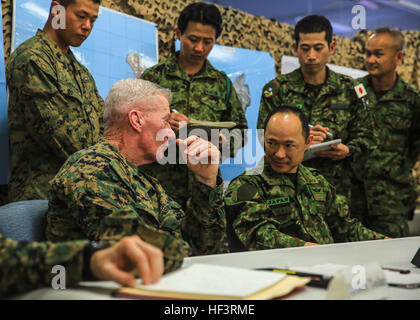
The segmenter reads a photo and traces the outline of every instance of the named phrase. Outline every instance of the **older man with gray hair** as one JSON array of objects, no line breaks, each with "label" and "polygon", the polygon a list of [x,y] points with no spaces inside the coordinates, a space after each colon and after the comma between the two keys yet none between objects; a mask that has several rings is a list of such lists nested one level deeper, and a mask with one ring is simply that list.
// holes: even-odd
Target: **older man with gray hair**
[{"label": "older man with gray hair", "polygon": [[137,234],[146,241],[162,249],[165,255],[180,258],[170,260],[175,262],[165,266],[166,270],[179,266],[184,256],[227,252],[227,246],[225,230],[226,224],[222,195],[222,182],[218,174],[219,168],[220,152],[214,145],[195,136],[191,136],[184,140],[175,140],[183,151],[184,161],[195,177],[193,193],[184,212],[178,204],[170,198],[157,180],[141,171],[138,166],[155,161],[163,156],[170,139],[174,139],[175,135],[169,124],[170,114],[169,106],[171,98],[170,91],[146,80],[134,79],[124,79],[114,84],[105,102],[104,110],[105,130],[103,139],[93,146],[75,153],[66,162],[51,182],[51,193],[48,213],[47,238],[53,241],[60,241],[80,239],[99,240],[117,240],[127,235]]}]

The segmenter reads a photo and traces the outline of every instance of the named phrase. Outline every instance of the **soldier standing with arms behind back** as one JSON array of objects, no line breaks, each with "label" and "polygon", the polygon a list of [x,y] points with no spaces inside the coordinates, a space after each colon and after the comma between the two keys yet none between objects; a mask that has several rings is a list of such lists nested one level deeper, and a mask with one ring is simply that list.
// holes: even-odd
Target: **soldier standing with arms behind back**
[{"label": "soldier standing with arms behind back", "polygon": [[[38,30],[36,35],[23,43],[12,53],[6,71],[6,76],[9,93],[8,117],[11,148],[11,176],[9,184],[9,201],[15,201],[48,198],[49,182],[55,175],[68,157],[73,153],[97,142],[103,130],[102,118],[103,108],[103,101],[98,92],[94,80],[88,70],[77,61],[69,47],[81,45],[89,35],[98,16],[100,0],[57,0],[51,2],[49,17],[43,30]],[[57,20],[65,8],[65,29]],[[55,10],[61,6],[60,12]]]},{"label": "soldier standing with arms behind back", "polygon": [[412,170],[420,155],[420,94],[418,88],[403,81],[396,71],[397,66],[403,62],[404,38],[400,31],[387,28],[380,28],[367,40],[365,62],[369,74],[360,80],[366,90],[367,94],[364,98],[375,124],[371,130],[377,141],[375,146],[367,161],[364,181],[354,185],[354,206],[353,215],[359,218],[367,226],[376,231],[395,237],[408,236],[408,226],[407,222],[414,213],[416,197],[415,181],[412,175]]}]

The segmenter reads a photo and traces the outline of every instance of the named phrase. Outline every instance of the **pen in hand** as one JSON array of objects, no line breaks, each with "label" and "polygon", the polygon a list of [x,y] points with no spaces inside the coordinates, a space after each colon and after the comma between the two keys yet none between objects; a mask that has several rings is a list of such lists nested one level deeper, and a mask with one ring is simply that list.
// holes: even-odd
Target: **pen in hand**
[{"label": "pen in hand", "polygon": [[[331,138],[333,138],[333,134],[329,132],[326,132],[327,135]],[[310,129],[311,128],[314,126],[310,124],[308,125]]]}]

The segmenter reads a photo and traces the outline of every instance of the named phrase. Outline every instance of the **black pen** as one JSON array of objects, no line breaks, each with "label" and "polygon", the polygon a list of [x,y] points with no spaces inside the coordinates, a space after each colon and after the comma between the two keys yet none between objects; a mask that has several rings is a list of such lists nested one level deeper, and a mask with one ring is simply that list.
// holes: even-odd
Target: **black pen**
[{"label": "black pen", "polygon": [[382,267],[383,270],[393,271],[395,272],[399,272],[401,274],[409,274],[411,271],[407,269],[398,269],[394,268]]},{"label": "black pen", "polygon": [[307,277],[311,278],[311,280],[307,285],[309,286],[323,288],[327,288],[328,284],[331,279],[330,277],[324,277],[323,275],[319,274],[310,273],[294,271],[292,270],[273,268],[258,268],[254,270],[263,271],[269,271],[283,273],[290,275],[294,275],[303,277]]}]

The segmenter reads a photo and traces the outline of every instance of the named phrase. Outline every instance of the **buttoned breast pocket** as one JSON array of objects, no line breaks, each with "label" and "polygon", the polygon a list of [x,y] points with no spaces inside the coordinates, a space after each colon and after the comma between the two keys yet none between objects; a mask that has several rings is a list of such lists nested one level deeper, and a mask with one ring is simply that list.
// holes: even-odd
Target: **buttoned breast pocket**
[{"label": "buttoned breast pocket", "polygon": [[305,204],[309,209],[309,211],[312,215],[317,216],[324,216],[324,215],[326,211],[326,195],[325,191],[322,187],[314,186],[308,186],[308,191],[310,196],[307,200]]},{"label": "buttoned breast pocket", "polygon": [[175,86],[170,88],[172,94],[171,107],[181,113],[186,114],[188,113],[187,108],[188,108],[187,103],[187,93],[183,93],[178,86]]},{"label": "buttoned breast pocket", "polygon": [[168,197],[168,202],[161,206],[160,215],[160,229],[171,232],[179,232],[181,227],[181,222],[184,217],[184,213],[180,205],[174,201]]},{"label": "buttoned breast pocket", "polygon": [[180,226],[181,228],[180,221],[174,216],[171,215],[166,217],[161,221],[160,229],[164,230],[165,231],[173,232],[180,231]]},{"label": "buttoned breast pocket", "polygon": [[200,111],[203,120],[212,121],[221,121],[225,112],[227,108],[225,104],[225,96],[221,93],[209,90],[206,90],[201,98],[202,107],[203,107]]},{"label": "buttoned breast pocket", "polygon": [[84,104],[85,100],[80,90],[77,86],[77,82],[69,81],[69,79],[60,79],[59,83],[58,84],[58,88],[59,92],[65,97],[65,99],[74,104],[75,99],[77,101],[77,105],[81,105]]},{"label": "buttoned breast pocket", "polygon": [[397,132],[403,132],[407,131],[410,127],[411,123],[410,116],[410,114],[408,110],[401,110],[397,112],[395,111],[390,111],[385,114],[383,118],[383,120],[386,126],[391,129],[396,131]]},{"label": "buttoned breast pocket", "polygon": [[345,139],[345,135],[347,134],[347,130],[348,123],[350,119],[350,109],[348,103],[338,102],[333,102],[327,105],[326,105],[322,113],[322,120],[319,122],[324,126],[329,127],[331,134],[332,132],[335,136],[339,136],[342,140]]}]

